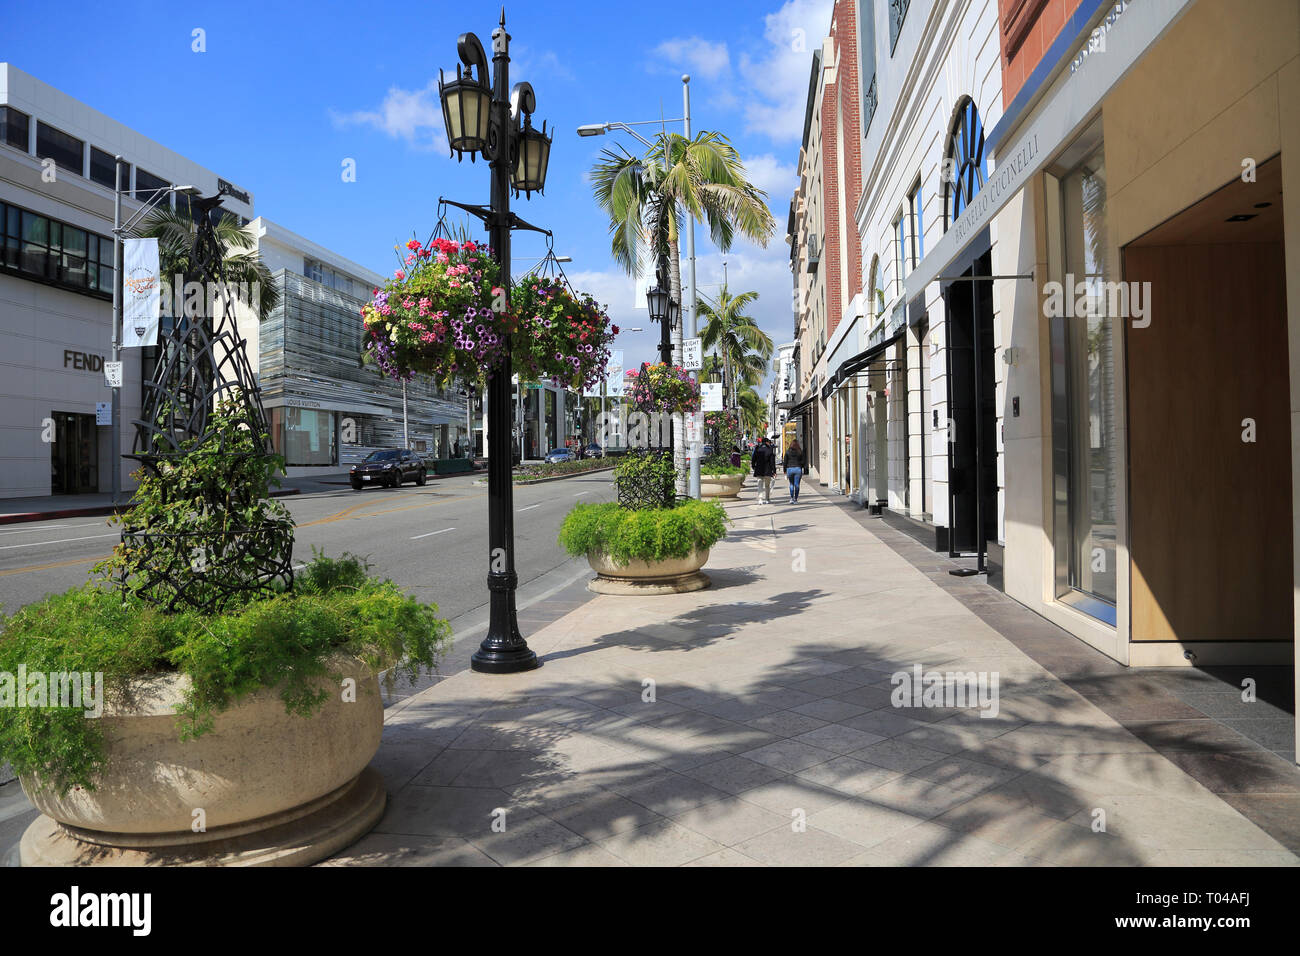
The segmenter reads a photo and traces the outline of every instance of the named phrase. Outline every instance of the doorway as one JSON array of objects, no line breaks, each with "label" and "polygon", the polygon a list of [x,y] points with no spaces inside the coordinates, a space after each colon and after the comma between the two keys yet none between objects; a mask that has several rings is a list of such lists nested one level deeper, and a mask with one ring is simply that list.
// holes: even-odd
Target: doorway
[{"label": "doorway", "polygon": [[1288,341],[1280,157],[1258,165],[1256,182],[1235,180],[1123,248],[1123,278],[1148,290],[1146,317],[1124,322],[1127,374],[1130,475],[1129,504],[1133,642],[1293,642],[1292,467]]},{"label": "doorway", "polygon": [[[949,435],[948,450],[950,513],[949,551],[956,553],[975,552],[984,542],[997,539],[997,455],[992,281],[959,281],[952,282],[944,291],[948,330]],[[991,276],[991,254],[985,251],[962,276]],[[977,531],[977,520],[982,521],[982,539]]]},{"label": "doorway", "polygon": [[51,494],[81,494],[98,492],[98,435],[95,415],[54,411],[52,415],[55,425],[55,440],[51,446]]}]

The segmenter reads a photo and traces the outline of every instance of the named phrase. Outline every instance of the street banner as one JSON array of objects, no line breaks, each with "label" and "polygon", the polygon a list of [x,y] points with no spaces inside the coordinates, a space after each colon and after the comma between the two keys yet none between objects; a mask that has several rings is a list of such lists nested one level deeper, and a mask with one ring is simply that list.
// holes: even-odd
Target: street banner
[{"label": "street banner", "polygon": [[607,386],[606,395],[610,397],[622,397],[624,393],[624,353],[622,349],[611,351],[611,358],[606,372]]},{"label": "street banner", "polygon": [[132,238],[124,240],[123,272],[123,323],[121,348],[150,347],[157,345],[159,325],[160,281],[158,242],[157,238]]},{"label": "street banner", "polygon": [[702,403],[702,411],[721,411],[723,407],[722,383],[700,383]]},{"label": "street banner", "polygon": [[683,342],[683,368],[689,371],[700,371],[703,367],[702,339],[698,338],[687,338]]}]

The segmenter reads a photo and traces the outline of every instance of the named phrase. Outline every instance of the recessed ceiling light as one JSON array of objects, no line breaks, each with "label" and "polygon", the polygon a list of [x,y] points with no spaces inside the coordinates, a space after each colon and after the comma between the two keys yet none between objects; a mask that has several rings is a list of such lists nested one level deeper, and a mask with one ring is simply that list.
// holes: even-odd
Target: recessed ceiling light
[{"label": "recessed ceiling light", "polygon": [[1269,207],[1273,204],[1270,202],[1263,202],[1254,204],[1254,208],[1260,209]]},{"label": "recessed ceiling light", "polygon": [[1243,222],[1251,219],[1256,218],[1257,214],[1237,214],[1227,218],[1225,222]]}]

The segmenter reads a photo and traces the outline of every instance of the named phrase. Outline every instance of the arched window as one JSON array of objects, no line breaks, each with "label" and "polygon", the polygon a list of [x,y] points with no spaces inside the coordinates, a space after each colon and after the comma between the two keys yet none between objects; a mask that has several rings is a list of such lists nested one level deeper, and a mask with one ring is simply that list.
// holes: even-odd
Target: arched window
[{"label": "arched window", "polygon": [[973,100],[966,96],[957,111],[950,131],[943,170],[945,185],[945,229],[959,217],[985,183],[985,149],[983,124]]}]

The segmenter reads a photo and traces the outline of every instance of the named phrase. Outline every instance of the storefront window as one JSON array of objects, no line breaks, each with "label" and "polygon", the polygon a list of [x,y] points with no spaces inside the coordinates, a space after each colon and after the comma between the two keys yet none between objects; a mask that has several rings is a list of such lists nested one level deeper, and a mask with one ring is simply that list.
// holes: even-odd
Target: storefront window
[{"label": "storefront window", "polygon": [[1115,317],[1107,315],[1107,284],[1115,272],[1107,232],[1106,184],[1103,151],[1099,146],[1060,179],[1061,269],[1062,296],[1072,298],[1074,304],[1052,319],[1054,454],[1056,477],[1056,535],[1058,593],[1093,614],[1113,624],[1116,598],[1116,495],[1119,476],[1118,426],[1114,383]]},{"label": "storefront window", "polygon": [[335,443],[335,413],[317,410],[290,407],[270,409],[274,450],[285,457],[287,466],[310,466],[333,465],[337,463]]}]

